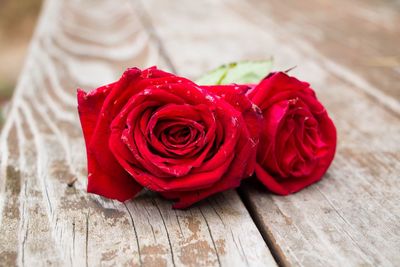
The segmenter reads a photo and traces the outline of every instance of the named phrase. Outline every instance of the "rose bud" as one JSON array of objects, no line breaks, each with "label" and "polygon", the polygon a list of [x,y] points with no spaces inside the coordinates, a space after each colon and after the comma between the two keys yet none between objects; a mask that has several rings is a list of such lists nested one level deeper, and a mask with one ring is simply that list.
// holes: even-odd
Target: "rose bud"
[{"label": "rose bud", "polygon": [[282,72],[270,74],[251,90],[248,95],[252,102],[260,108],[264,117],[260,137],[260,142],[257,153],[256,176],[270,191],[278,194],[285,195],[296,192],[313,183],[319,181],[327,170],[333,159],[336,147],[336,129],[323,106],[316,97],[315,93],[306,82],[302,82]]},{"label": "rose bud", "polygon": [[260,123],[261,116],[251,108],[251,103],[244,94],[237,94],[238,86],[224,86],[228,94],[233,96],[236,102],[245,102],[244,106],[236,107],[227,100],[213,92],[212,87],[202,88],[191,81],[157,69],[153,67],[142,71],[136,68],[128,69],[118,82],[97,89],[89,93],[78,90],[78,108],[86,145],[88,161],[88,192],[123,201],[132,198],[144,187],[158,192],[163,196],[177,201],[174,208],[184,208],[212,194],[239,186],[241,180],[251,175],[254,171],[254,162],[258,140],[258,134],[254,129],[254,123]]}]

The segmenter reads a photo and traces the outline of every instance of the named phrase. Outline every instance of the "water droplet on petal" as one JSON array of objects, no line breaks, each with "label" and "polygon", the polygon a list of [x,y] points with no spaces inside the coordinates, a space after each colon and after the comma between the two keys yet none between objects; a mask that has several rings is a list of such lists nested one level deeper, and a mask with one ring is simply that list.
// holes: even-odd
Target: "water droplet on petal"
[{"label": "water droplet on petal", "polygon": [[234,126],[238,126],[238,119],[236,117],[232,117],[232,123]]},{"label": "water droplet on petal", "polygon": [[209,94],[208,94],[204,97],[211,102],[214,102],[215,101],[214,97]]},{"label": "water droplet on petal", "polygon": [[253,111],[257,112],[258,113],[262,113],[261,109],[255,104],[253,102],[252,107]]}]

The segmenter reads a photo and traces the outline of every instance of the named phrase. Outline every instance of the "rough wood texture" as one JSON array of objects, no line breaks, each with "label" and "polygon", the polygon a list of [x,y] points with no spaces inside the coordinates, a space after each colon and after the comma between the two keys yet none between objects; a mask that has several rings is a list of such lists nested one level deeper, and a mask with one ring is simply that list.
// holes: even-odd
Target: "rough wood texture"
[{"label": "rough wood texture", "polygon": [[343,0],[335,1],[319,1],[311,0],[303,1],[289,0],[285,1],[273,0],[266,1],[250,0],[253,6],[258,12],[273,19],[279,26],[287,29],[298,38],[304,39],[318,49],[318,52],[327,57],[337,64],[345,66],[362,75],[365,80],[383,92],[400,100],[400,93],[399,86],[392,86],[399,81],[400,51],[399,39],[400,33],[400,1],[387,1],[361,0],[347,1]]},{"label": "rough wood texture", "polygon": [[[194,77],[205,70],[230,61],[265,58],[274,55],[276,69],[286,69],[298,65],[291,73],[310,82],[329,111],[337,125],[339,137],[338,152],[331,168],[323,181],[297,194],[287,197],[272,196],[258,184],[248,184],[242,193],[260,229],[280,263],[285,266],[398,266],[400,262],[400,142],[400,106],[397,99],[400,88],[396,66],[390,66],[380,70],[375,66],[353,68],[352,57],[361,60],[381,54],[396,55],[399,41],[398,22],[398,9],[382,8],[382,15],[373,9],[367,10],[366,4],[360,5],[344,1],[330,3],[322,1],[290,1],[293,7],[285,2],[277,1],[167,1],[145,0],[145,5],[160,38],[178,71]],[[361,40],[354,37],[367,32],[370,25],[379,28]],[[357,45],[352,47],[346,42],[354,38]],[[311,7],[310,16],[302,13],[307,7]],[[365,44],[365,49],[361,50],[357,47]]]},{"label": "rough wood texture", "polygon": [[115,80],[127,66],[147,66],[156,64],[162,67],[173,68],[148,21],[140,9],[133,10],[134,3],[126,1],[93,1],[47,0],[44,5],[42,15],[31,45],[28,57],[13,99],[1,137],[0,194],[0,266],[7,266],[65,266],[176,266],[258,266],[275,266],[275,262],[255,225],[236,192],[232,191],[220,194],[186,211],[171,210],[171,203],[147,193],[135,200],[122,204],[85,193],[86,179],[86,166],[85,151],[76,108],[75,90],[78,86],[87,89]]}]

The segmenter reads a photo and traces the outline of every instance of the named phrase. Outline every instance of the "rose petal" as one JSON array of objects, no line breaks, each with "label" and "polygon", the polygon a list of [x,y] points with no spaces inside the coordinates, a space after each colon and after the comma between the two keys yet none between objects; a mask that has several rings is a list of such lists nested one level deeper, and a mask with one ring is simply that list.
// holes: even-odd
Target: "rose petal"
[{"label": "rose petal", "polygon": [[[137,194],[142,188],[139,184],[138,185],[121,166],[113,164],[112,166],[102,167],[102,165],[98,163],[96,156],[90,148],[89,145],[91,142],[103,103],[115,84],[111,84],[99,88],[87,94],[79,89],[77,96],[78,98],[78,107],[80,119],[84,135],[86,146],[88,162],[88,192],[99,194],[109,198],[117,199],[120,201],[124,201],[131,198]],[[104,153],[108,152],[99,147]]]}]

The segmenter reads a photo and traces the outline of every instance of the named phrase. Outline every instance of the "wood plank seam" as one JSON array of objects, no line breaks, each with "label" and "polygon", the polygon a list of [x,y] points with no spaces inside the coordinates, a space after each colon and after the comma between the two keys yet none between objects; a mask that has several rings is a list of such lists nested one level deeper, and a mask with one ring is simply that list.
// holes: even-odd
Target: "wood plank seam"
[{"label": "wood plank seam", "polygon": [[288,267],[292,265],[286,260],[284,253],[275,240],[274,236],[269,229],[267,223],[266,225],[262,218],[252,204],[247,194],[245,194],[244,190],[240,188],[237,190],[241,199],[257,227],[261,233],[265,242],[270,250],[272,255],[274,258],[278,266],[283,267]]},{"label": "wood plank seam", "polygon": [[160,53],[166,62],[167,66],[171,69],[172,73],[177,74],[179,74],[178,73],[175,67],[171,58],[166,51],[164,46],[152,22],[150,17],[147,12],[141,0],[130,0],[143,25],[147,31],[149,35],[153,38],[157,45],[159,49]]}]

